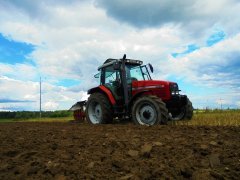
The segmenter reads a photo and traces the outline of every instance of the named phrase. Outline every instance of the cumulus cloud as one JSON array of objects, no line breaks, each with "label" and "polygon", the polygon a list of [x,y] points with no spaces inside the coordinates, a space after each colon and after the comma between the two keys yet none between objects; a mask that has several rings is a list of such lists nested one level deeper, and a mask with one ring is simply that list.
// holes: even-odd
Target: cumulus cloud
[{"label": "cumulus cloud", "polygon": [[[222,41],[215,45],[211,47],[204,47],[187,55],[183,57],[177,58],[169,57],[167,62],[163,63],[162,67],[163,66],[166,72],[170,69],[173,70],[168,73],[169,75],[173,74],[177,76],[198,84],[202,84],[202,82],[206,82],[203,84],[215,87],[220,87],[222,86],[230,88],[235,88],[239,87],[240,83],[240,64],[239,60],[240,56],[239,46],[238,44],[240,40],[240,34],[238,34],[231,38]],[[177,69],[175,68],[177,65]]]},{"label": "cumulus cloud", "polygon": [[[138,27],[152,27],[174,22],[177,23],[189,21],[192,17],[188,16],[189,10],[193,9],[195,3],[190,0],[181,1],[161,0],[139,1],[135,0],[131,1],[122,0],[112,1],[110,2],[106,0],[101,0],[96,2],[97,7],[101,7],[105,9],[108,15],[117,19],[121,21],[126,22]],[[193,12],[193,16],[197,16],[197,12]]]},{"label": "cumulus cloud", "polygon": [[13,64],[0,63],[0,75],[5,76],[16,79],[25,80],[35,80],[39,77],[38,74],[38,69],[34,66],[29,64],[19,63],[12,65]]},{"label": "cumulus cloud", "polygon": [[51,101],[47,101],[49,102],[44,103],[44,109],[53,110],[54,110],[58,109],[59,105],[58,103]]},{"label": "cumulus cloud", "polygon": [[58,0],[57,5],[55,0],[44,0],[40,1],[22,0],[6,0],[8,1],[3,0],[1,1],[0,2],[0,6],[8,9],[15,10],[13,11],[19,10],[28,14],[30,17],[35,18],[40,18],[38,19],[46,18],[46,20],[50,13],[51,15],[51,8],[47,8],[50,7],[54,7],[71,6],[75,4],[75,2],[85,2],[86,0],[77,1],[75,0]]},{"label": "cumulus cloud", "polygon": [[[240,5],[239,1],[235,0],[219,0],[216,4],[216,1],[212,0],[196,0],[198,1],[186,0],[179,1],[177,0],[150,0],[146,1],[142,0],[119,0],[113,1],[103,0],[95,1],[96,6],[104,9],[109,16],[119,21],[124,22],[136,27],[141,28],[157,27],[166,25],[167,24],[173,24],[178,25],[184,28],[191,33],[195,35],[200,33],[203,31],[205,32],[214,26],[224,26],[230,31],[236,31],[239,26],[235,23],[240,21],[236,16],[239,11]],[[234,23],[229,22],[234,20]],[[233,30],[233,25],[234,24],[235,28]]]}]

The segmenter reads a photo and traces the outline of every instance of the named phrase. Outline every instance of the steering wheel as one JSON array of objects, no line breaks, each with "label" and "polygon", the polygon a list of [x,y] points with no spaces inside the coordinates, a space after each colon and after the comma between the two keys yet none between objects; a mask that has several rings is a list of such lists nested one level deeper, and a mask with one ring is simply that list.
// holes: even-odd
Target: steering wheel
[{"label": "steering wheel", "polygon": [[114,86],[119,87],[120,85],[120,81],[113,81],[112,84]]}]

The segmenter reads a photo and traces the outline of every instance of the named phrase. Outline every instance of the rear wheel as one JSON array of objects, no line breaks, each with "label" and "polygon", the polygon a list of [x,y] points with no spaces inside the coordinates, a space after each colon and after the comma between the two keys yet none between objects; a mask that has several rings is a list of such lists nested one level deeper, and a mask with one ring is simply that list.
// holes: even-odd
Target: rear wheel
[{"label": "rear wheel", "polygon": [[134,103],[132,109],[132,117],[133,121],[135,124],[146,125],[156,125],[160,123],[161,124],[167,124],[168,118],[168,111],[166,107],[164,102],[162,100],[155,96],[140,96]]},{"label": "rear wheel", "polygon": [[86,107],[86,118],[89,123],[96,124],[105,124],[111,122],[112,122],[113,116],[112,106],[106,96],[100,93],[92,93],[88,99]]}]

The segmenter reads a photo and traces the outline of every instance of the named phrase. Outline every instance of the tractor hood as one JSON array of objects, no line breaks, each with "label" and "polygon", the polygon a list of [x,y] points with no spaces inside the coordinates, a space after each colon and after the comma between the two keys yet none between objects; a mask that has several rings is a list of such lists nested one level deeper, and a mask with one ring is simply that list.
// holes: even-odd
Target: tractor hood
[{"label": "tractor hood", "polygon": [[171,94],[170,89],[171,84],[175,84],[176,86],[176,83],[168,81],[152,80],[148,80],[144,81],[132,81],[132,89],[133,95],[135,95],[143,91],[146,91],[151,92],[152,95],[155,95],[162,98],[163,100],[167,100],[171,98]]},{"label": "tractor hood", "polygon": [[132,87],[135,88],[162,88],[169,87],[171,83],[172,84],[176,84],[176,83],[168,81],[152,80],[147,80],[145,81],[133,81],[132,83]]}]

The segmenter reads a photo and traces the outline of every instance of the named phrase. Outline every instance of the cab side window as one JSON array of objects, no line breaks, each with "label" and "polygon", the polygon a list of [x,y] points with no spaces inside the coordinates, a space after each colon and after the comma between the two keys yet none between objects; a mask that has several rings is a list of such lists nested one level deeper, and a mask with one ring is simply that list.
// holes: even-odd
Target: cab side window
[{"label": "cab side window", "polygon": [[105,84],[112,86],[114,86],[117,82],[120,83],[120,76],[119,71],[114,70],[112,66],[108,66],[110,67],[106,67],[105,70]]}]

